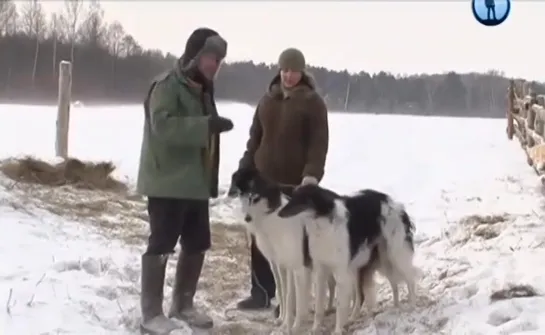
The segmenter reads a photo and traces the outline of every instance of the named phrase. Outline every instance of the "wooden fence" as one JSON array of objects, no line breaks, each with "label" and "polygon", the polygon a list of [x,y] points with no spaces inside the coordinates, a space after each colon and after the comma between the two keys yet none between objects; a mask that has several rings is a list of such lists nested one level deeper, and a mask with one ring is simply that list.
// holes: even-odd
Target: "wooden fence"
[{"label": "wooden fence", "polygon": [[[545,95],[536,94],[532,89],[531,83],[519,80],[511,80],[508,91],[507,131],[507,136],[511,141],[515,135],[518,138],[523,149],[526,154],[528,163],[536,172],[542,181],[544,181],[545,172],[541,166],[542,161],[536,161],[535,151],[536,147],[545,144]],[[545,146],[541,146],[545,150]]]}]

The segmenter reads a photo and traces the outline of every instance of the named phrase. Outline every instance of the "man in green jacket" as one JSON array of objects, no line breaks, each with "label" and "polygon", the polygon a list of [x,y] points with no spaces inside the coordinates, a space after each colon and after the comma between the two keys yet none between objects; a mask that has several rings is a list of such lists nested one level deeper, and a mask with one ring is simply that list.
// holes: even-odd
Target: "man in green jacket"
[{"label": "man in green jacket", "polygon": [[[206,251],[210,248],[211,242],[209,215],[209,197],[216,197],[218,192],[219,134],[231,130],[234,126],[229,119],[219,116],[215,107],[213,81],[227,51],[227,42],[216,32],[207,28],[199,28],[193,32],[186,43],[185,50],[174,69],[158,77],[152,84],[144,104],[145,122],[137,184],[138,192],[147,196],[150,231],[147,248],[142,257],[141,290],[142,333],[154,335],[164,335],[179,327],[171,318],[183,320],[193,327],[211,328],[214,322],[207,314],[197,311],[192,304],[201,272]],[[179,238],[182,249],[178,257],[172,296],[172,302],[167,319],[162,308],[164,281],[168,255],[174,252]]]}]

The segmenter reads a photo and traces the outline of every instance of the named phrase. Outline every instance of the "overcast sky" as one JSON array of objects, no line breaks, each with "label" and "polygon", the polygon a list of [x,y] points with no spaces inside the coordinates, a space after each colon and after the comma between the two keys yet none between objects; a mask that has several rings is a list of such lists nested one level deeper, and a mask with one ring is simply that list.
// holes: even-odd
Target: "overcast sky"
[{"label": "overcast sky", "polygon": [[[204,1],[198,2],[176,1],[102,1],[107,20],[117,20],[145,47],[181,54],[187,37],[196,27],[207,26],[220,32],[229,42],[228,60],[252,60],[260,62],[276,62],[279,53],[286,47],[296,47],[302,50],[310,64],[336,69],[347,69],[352,72],[363,70],[370,72],[387,71],[403,74],[455,71],[485,71],[489,69],[501,69],[511,76],[518,76],[545,81],[545,44],[539,32],[543,30],[540,20],[545,14],[545,2],[527,2],[513,1],[511,15],[501,26],[485,27],[476,22],[472,14],[470,1],[445,2],[372,2],[368,1],[338,2],[269,2],[265,1],[221,2]],[[62,4],[45,3],[50,11]]]}]

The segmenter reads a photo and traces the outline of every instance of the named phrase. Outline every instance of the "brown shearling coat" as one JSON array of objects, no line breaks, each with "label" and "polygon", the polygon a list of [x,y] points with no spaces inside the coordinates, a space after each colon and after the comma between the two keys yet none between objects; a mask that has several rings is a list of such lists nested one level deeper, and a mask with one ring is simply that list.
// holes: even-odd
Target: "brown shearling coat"
[{"label": "brown shearling coat", "polygon": [[299,185],[305,176],[313,176],[319,181],[323,178],[329,140],[328,117],[327,108],[323,100],[317,92],[314,80],[305,72],[301,81],[286,97],[280,85],[280,74],[274,77],[267,92],[260,101],[256,109],[250,129],[250,135],[242,158],[239,163],[239,167],[255,167],[264,177],[278,183],[294,185]]}]

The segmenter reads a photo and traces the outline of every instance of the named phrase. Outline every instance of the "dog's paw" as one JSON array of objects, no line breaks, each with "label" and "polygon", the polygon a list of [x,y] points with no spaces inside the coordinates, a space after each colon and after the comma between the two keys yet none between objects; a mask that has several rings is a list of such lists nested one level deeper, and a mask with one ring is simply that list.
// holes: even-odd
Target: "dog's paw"
[{"label": "dog's paw", "polygon": [[322,328],[320,324],[313,324],[312,329],[311,327],[310,335],[318,335],[322,334]]},{"label": "dog's paw", "polygon": [[291,327],[285,321],[277,328],[284,334],[291,334]]},{"label": "dog's paw", "polygon": [[292,325],[291,329],[291,333],[294,334],[298,334],[302,328],[302,324],[300,322],[296,322]]}]

